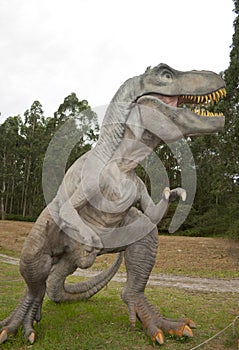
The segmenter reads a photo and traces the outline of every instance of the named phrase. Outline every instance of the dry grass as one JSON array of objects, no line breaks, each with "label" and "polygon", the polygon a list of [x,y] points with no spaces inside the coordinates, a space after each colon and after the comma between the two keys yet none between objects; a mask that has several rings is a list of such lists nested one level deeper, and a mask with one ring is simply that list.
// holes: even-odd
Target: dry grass
[{"label": "dry grass", "polygon": [[[234,241],[229,239],[221,238],[184,237],[182,236],[159,236],[159,246],[157,258],[153,273],[171,273],[184,275],[210,277],[238,277],[239,248],[239,241]],[[19,256],[22,248],[23,243],[33,224],[28,222],[6,221],[0,221],[0,252]],[[106,255],[98,257],[93,269],[102,269],[108,266],[115,259],[114,255]]]}]

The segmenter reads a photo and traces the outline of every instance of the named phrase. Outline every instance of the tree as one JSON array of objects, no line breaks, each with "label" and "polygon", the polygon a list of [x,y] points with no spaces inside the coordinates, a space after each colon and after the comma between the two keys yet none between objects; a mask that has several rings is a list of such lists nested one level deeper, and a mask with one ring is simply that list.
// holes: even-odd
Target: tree
[{"label": "tree", "polygon": [[221,153],[224,160],[225,173],[224,171],[225,182],[227,186],[226,196],[227,204],[227,210],[230,216],[229,230],[238,236],[239,234],[239,159],[239,0],[233,0],[234,4],[234,12],[236,13],[236,17],[234,21],[234,31],[231,48],[230,57],[230,63],[228,68],[224,73],[224,78],[226,83],[227,95],[223,105],[226,122],[225,132],[221,139]]},{"label": "tree", "polygon": [[234,0],[236,17],[234,23],[234,36],[233,34],[230,56],[230,66],[221,74],[225,81],[226,85],[227,94],[226,98],[213,108],[213,112],[223,111],[226,118],[224,131],[215,136],[213,135],[191,139],[191,148],[194,155],[197,172],[197,191],[193,209],[186,223],[188,227],[192,227],[196,234],[231,234],[238,235],[239,219],[238,211],[239,205],[239,15],[239,0]]},{"label": "tree", "polygon": [[55,113],[53,118],[47,121],[47,125],[48,131],[51,136],[51,142],[45,157],[43,170],[45,179],[43,178],[44,192],[47,196],[46,201],[49,202],[54,197],[59,186],[63,178],[65,172],[75,160],[88,151],[97,140],[99,131],[99,127],[96,113],[94,113],[86,100],[80,101],[74,92],[68,95]]},{"label": "tree", "polygon": [[234,183],[237,186],[233,188],[238,190],[239,172],[239,0],[234,0],[235,9],[234,10],[237,16],[234,21],[234,32],[232,40],[231,50],[230,55],[230,64],[228,68],[224,73],[224,78],[226,82],[227,93],[227,97],[224,104],[224,109],[226,117],[226,130],[223,142],[227,144],[225,145],[230,145],[230,149],[228,153],[231,156],[229,157],[226,165],[228,170],[231,175],[231,179]]},{"label": "tree", "polygon": [[3,220],[7,211],[11,212],[16,209],[17,203],[17,193],[19,189],[19,185],[21,182],[20,176],[22,162],[20,153],[21,147],[23,140],[20,134],[22,124],[20,116],[13,117],[9,117],[0,127],[0,136],[1,134],[0,143],[0,180],[2,185],[1,192],[1,216]]},{"label": "tree", "polygon": [[36,198],[38,188],[41,187],[41,182],[35,180],[40,178],[36,173],[37,169],[41,169],[41,159],[42,143],[42,139],[44,139],[44,128],[45,120],[43,114],[42,106],[39,101],[34,101],[31,107],[24,114],[25,119],[22,128],[22,134],[24,138],[24,146],[23,150],[24,156],[24,176],[22,190],[22,212],[23,218],[26,214],[28,210],[29,215],[34,215],[35,210],[34,209],[33,200],[31,199]]}]

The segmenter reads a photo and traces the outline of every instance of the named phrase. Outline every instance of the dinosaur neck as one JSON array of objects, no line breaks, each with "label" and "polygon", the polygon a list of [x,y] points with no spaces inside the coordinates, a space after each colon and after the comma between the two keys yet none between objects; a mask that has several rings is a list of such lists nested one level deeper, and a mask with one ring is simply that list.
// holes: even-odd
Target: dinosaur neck
[{"label": "dinosaur neck", "polygon": [[99,138],[94,151],[98,156],[106,161],[106,162],[110,160],[121,142],[125,132],[125,126],[127,119],[137,95],[137,86],[138,88],[140,77],[136,77],[125,82],[119,89],[113,98],[106,111],[105,116],[103,121]]},{"label": "dinosaur neck", "polygon": [[127,126],[124,135],[121,142],[115,152],[111,160],[116,162],[120,170],[126,173],[131,171],[136,168],[138,164],[144,160],[153,150],[158,144],[158,139],[151,134],[146,131],[143,133],[141,140],[138,140]]}]

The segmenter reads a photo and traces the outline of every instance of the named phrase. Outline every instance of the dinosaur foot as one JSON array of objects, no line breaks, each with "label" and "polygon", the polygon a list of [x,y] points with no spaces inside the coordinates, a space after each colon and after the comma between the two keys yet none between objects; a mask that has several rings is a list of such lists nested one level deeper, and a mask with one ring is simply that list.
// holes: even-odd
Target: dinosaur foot
[{"label": "dinosaur foot", "polygon": [[160,345],[164,343],[164,334],[166,334],[180,338],[185,337],[189,337],[189,338],[193,337],[193,335],[192,328],[196,328],[194,322],[188,319],[172,320],[162,317],[158,317],[158,319],[148,325],[148,332],[150,335],[153,342],[158,342]]},{"label": "dinosaur foot", "polygon": [[179,338],[186,337],[193,338],[193,333],[192,329],[197,327],[194,322],[188,318],[183,318],[176,320],[169,319],[162,316],[148,301],[144,295],[136,301],[132,301],[126,300],[129,308],[131,328],[133,328],[137,317],[140,320],[144,328],[147,332],[151,338],[153,342],[156,342],[161,345],[164,343],[164,335],[169,335],[174,336]]},{"label": "dinosaur foot", "polygon": [[4,320],[0,322],[0,337],[0,344],[4,343],[8,338],[9,334],[14,334],[20,326],[23,326],[25,337],[30,343],[30,345],[34,343],[36,336],[33,326],[34,320],[39,322],[41,317],[41,302],[27,296],[22,299],[22,300],[10,316]]},{"label": "dinosaur foot", "polygon": [[180,338],[185,337],[189,337],[189,338],[193,337],[193,335],[192,328],[196,328],[194,322],[188,319],[173,320],[162,317],[163,316],[157,316],[159,317],[154,317],[148,322],[142,322],[144,327],[147,331],[151,338],[153,342],[156,342],[161,345],[164,343],[164,335],[167,335],[166,334]]}]

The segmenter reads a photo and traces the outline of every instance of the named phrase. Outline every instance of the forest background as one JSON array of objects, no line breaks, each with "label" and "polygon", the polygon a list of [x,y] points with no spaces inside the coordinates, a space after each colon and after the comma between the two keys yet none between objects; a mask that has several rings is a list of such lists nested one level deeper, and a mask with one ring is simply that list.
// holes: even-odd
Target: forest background
[{"label": "forest background", "polygon": [[[44,116],[43,107],[39,101],[34,101],[30,107],[23,115],[9,116],[0,126],[0,218],[5,219],[34,221],[46,205],[42,188],[42,169],[45,155],[49,144],[56,132],[69,120],[76,126],[81,136],[72,150],[67,162],[66,169],[79,157],[90,149],[96,143],[99,133],[99,126],[97,116],[86,99],[80,100],[74,92],[66,97],[53,116],[49,117]],[[193,205],[187,218],[177,233],[194,236],[223,236],[239,238],[239,0],[233,0],[235,8],[234,33],[232,39],[229,68],[219,74],[225,79],[227,95],[217,106],[211,108],[213,112],[223,112],[226,118],[226,123],[223,132],[219,134],[196,137],[187,139],[190,148],[196,165],[197,181],[197,190]],[[155,151],[167,171],[171,189],[180,185],[180,166],[167,145],[157,147]],[[166,217],[160,224],[159,231],[166,234],[176,203],[170,209]],[[150,190],[150,182],[145,167],[139,166],[137,170]],[[62,135],[65,147],[70,141],[72,135]]]}]

